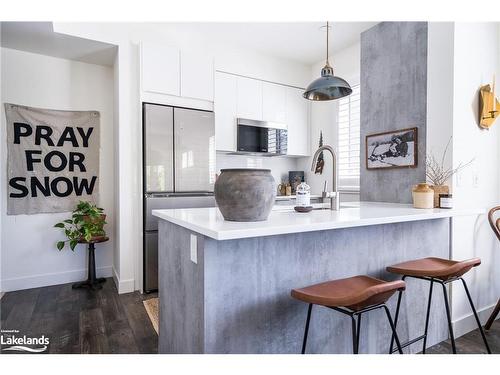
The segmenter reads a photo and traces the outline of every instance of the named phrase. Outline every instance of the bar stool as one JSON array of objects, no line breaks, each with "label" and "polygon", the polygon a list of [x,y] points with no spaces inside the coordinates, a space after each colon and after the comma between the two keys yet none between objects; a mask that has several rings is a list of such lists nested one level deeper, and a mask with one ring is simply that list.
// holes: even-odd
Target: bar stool
[{"label": "bar stool", "polygon": [[396,330],[388,308],[384,303],[397,291],[402,292],[405,288],[405,282],[401,280],[389,282],[363,275],[348,278],[329,281],[298,289],[293,289],[290,295],[294,298],[309,304],[305,328],[301,353],[305,354],[312,309],[313,305],[318,305],[326,307],[350,316],[352,324],[352,330],[353,350],[354,354],[358,354],[359,348],[361,315],[366,312],[381,308],[385,310],[392,332],[400,353],[402,354],[402,350]]},{"label": "bar stool", "polygon": [[[474,267],[480,265],[481,261],[479,258],[475,258],[463,261],[456,261],[432,257],[405,262],[387,267],[387,271],[396,274],[402,275],[402,281],[409,277],[429,281],[430,283],[427,311],[425,323],[424,334],[401,345],[405,347],[423,339],[423,348],[422,353],[425,354],[428,329],[433,286],[435,282],[442,286],[449,331],[453,353],[456,354],[456,347],[452,324],[447,290],[446,285],[454,281],[461,280],[471,307],[473,313],[488,353],[491,354],[491,352],[467,286],[466,282],[461,276]],[[394,324],[397,326],[402,295],[400,291],[398,298]],[[393,353],[393,346],[394,338],[391,340],[390,353]]]}]

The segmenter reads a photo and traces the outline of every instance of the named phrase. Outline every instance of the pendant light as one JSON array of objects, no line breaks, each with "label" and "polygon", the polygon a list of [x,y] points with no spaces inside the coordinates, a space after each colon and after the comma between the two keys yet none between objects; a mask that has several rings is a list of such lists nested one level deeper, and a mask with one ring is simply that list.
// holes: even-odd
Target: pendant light
[{"label": "pendant light", "polygon": [[350,95],[352,92],[350,85],[342,78],[334,76],[333,68],[329,65],[329,23],[327,22],[326,26],[327,30],[326,47],[327,54],[326,55],[326,63],[321,72],[321,77],[310,83],[303,94],[303,97],[310,100],[319,101],[325,101],[338,99]]}]

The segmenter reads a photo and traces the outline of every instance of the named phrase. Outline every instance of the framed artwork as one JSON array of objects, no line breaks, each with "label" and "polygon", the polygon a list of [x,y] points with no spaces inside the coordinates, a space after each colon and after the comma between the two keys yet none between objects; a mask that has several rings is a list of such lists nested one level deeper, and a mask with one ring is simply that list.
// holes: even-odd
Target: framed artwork
[{"label": "framed artwork", "polygon": [[418,162],[418,148],[417,127],[392,131],[368,135],[366,137],[366,169],[372,169],[403,168],[413,168],[417,166]]}]

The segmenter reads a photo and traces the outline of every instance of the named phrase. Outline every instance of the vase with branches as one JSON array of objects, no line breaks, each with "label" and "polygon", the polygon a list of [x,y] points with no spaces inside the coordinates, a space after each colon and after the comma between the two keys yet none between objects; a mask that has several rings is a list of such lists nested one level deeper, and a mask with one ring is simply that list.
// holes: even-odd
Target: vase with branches
[{"label": "vase with branches", "polygon": [[431,187],[434,191],[434,206],[439,207],[439,194],[449,194],[449,186],[445,184],[456,174],[460,171],[473,163],[474,158],[466,162],[459,163],[457,167],[449,166],[451,167],[445,166],[445,161],[448,150],[452,140],[451,136],[440,159],[436,158],[434,154],[429,153],[426,158],[426,176],[427,180],[431,185]]}]

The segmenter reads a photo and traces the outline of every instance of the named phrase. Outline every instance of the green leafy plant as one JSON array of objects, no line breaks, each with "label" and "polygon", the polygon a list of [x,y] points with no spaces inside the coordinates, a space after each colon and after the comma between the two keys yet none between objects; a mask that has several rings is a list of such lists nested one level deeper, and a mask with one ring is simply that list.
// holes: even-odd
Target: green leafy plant
[{"label": "green leafy plant", "polygon": [[54,227],[63,229],[67,240],[57,242],[56,246],[58,250],[62,250],[67,242],[73,252],[79,241],[89,241],[94,238],[105,236],[104,224],[106,224],[104,210],[89,202],[84,201],[80,201],[72,213],[72,218],[65,220],[54,225]]}]

